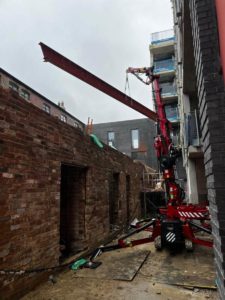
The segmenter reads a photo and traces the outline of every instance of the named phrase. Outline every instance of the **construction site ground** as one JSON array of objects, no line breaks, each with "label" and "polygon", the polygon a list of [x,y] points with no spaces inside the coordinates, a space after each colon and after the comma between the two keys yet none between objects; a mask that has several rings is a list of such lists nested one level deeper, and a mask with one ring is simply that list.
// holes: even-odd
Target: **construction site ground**
[{"label": "construction site ground", "polygon": [[78,269],[77,271],[67,270],[57,274],[53,274],[48,281],[37,288],[25,296],[22,300],[37,300],[41,299],[46,300],[55,299],[59,300],[63,299],[67,300],[78,299],[82,300],[113,299],[124,299],[143,300],[147,299],[158,300],[179,300],[192,299],[196,300],[205,299],[218,299],[215,283],[216,274],[214,270],[213,255],[212,249],[200,246],[196,246],[194,252],[190,253],[185,250],[178,253],[171,253],[165,249],[161,251],[156,251],[152,242],[134,247],[125,248],[104,253],[95,260],[103,263],[98,268],[94,269],[86,268]]}]

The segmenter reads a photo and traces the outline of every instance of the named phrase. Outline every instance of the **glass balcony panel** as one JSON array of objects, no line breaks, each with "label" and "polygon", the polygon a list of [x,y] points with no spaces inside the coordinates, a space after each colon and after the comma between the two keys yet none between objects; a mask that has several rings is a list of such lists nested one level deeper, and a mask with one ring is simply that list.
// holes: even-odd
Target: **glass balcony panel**
[{"label": "glass balcony panel", "polygon": [[165,59],[167,60],[155,61],[154,64],[154,72],[157,73],[168,71],[174,71],[175,69],[175,64],[173,59]]},{"label": "glass balcony panel", "polygon": [[174,34],[174,33],[173,29],[169,29],[169,30],[158,32],[152,33],[151,36],[151,44],[156,44],[162,42],[173,40],[175,39]]},{"label": "glass balcony panel", "polygon": [[167,82],[169,83],[160,83],[161,92],[161,96],[163,97],[170,96],[176,96],[177,94],[177,89],[176,84],[172,82]]},{"label": "glass balcony panel", "polygon": [[177,105],[165,105],[165,109],[166,117],[170,122],[177,122],[179,121],[179,117]]}]

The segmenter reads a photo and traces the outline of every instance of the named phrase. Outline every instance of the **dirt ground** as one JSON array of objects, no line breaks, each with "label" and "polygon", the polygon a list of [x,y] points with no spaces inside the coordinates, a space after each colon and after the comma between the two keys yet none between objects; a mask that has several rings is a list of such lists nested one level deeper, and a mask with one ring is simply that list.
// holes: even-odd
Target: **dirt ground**
[{"label": "dirt ground", "polygon": [[21,300],[63,300],[61,299],[70,300],[74,299],[83,300],[97,300],[101,299],[110,300],[115,299],[126,300],[150,300],[190,300],[188,299],[199,300],[206,299],[215,300],[219,298],[215,286],[215,272],[213,266],[213,257],[212,250],[198,246],[193,253],[182,252],[172,256],[166,249],[160,252],[156,252],[152,243],[143,245],[104,253],[96,260],[103,262],[96,270],[84,268],[76,271],[68,270],[54,276],[54,280],[50,280],[25,296]]}]

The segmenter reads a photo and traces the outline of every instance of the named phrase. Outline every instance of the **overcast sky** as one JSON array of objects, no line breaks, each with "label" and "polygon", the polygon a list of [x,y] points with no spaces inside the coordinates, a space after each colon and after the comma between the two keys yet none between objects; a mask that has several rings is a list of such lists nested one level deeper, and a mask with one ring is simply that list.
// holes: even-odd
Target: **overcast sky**
[{"label": "overcast sky", "polygon": [[[150,66],[149,46],[151,33],[173,28],[171,4],[170,0],[55,0],[0,0],[0,18],[1,22],[0,39],[1,43],[0,50],[0,66],[14,76],[54,102],[64,101],[67,111],[86,123],[89,116],[97,123],[117,121],[145,117],[140,114],[118,102],[50,64],[43,62],[43,56],[38,42],[42,42],[115,87],[124,92],[126,75],[125,71],[129,67],[137,67]],[[129,74],[130,96],[152,109],[150,88]]]}]

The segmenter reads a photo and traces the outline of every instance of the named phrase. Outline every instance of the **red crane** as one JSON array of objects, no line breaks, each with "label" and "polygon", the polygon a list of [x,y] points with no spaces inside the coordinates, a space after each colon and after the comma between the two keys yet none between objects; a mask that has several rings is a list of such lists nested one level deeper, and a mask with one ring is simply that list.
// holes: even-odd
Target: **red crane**
[{"label": "red crane", "polygon": [[[212,242],[196,238],[194,234],[194,228],[211,234],[211,230],[202,225],[192,222],[192,220],[199,220],[202,222],[209,219],[209,212],[207,207],[189,204],[190,205],[183,204],[182,190],[175,180],[174,171],[175,160],[178,154],[177,150],[171,142],[169,121],[166,118],[164,107],[160,95],[159,76],[155,75],[152,68],[129,68],[126,72],[134,74],[139,80],[143,81],[139,76],[141,73],[146,75],[147,79],[144,83],[148,84],[152,84],[154,89],[156,100],[157,114],[138,102],[76,64],[54,50],[42,43],[40,45],[44,56],[44,60],[53,64],[63,70],[78,78],[110,96],[133,109],[139,112],[158,123],[158,134],[155,140],[154,145],[163,175],[165,181],[167,196],[167,207],[160,210],[160,214],[158,218],[150,221],[130,233],[119,240],[117,245],[97,249],[97,253],[139,244],[154,241],[157,249],[161,249],[163,246],[176,247],[180,244],[185,244],[187,249],[191,249],[194,243],[207,246],[212,248]],[[142,230],[152,230],[152,234],[149,238],[133,241],[128,244],[126,238]]]}]

